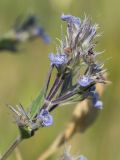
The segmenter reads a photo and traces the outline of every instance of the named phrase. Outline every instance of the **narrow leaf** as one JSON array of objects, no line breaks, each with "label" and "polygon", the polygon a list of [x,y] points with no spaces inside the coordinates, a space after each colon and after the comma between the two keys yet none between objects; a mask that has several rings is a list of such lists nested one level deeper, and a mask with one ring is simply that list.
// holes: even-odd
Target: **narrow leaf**
[{"label": "narrow leaf", "polygon": [[31,108],[30,106],[30,112],[29,113],[30,115],[29,116],[32,121],[36,116],[38,113],[40,109],[43,104],[45,95],[45,91],[46,92],[44,88],[40,91],[40,92],[38,96],[37,96],[35,100],[34,99],[31,105],[30,104]]}]

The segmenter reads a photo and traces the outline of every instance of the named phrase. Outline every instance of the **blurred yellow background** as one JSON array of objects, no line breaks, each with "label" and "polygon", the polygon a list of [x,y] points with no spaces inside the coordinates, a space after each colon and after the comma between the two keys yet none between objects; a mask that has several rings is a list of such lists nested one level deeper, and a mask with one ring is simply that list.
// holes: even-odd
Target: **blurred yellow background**
[{"label": "blurred yellow background", "polygon": [[[40,17],[40,23],[50,35],[52,39],[52,43],[49,45],[44,44],[42,40],[38,39],[34,41],[26,43],[22,46],[22,51],[17,54],[6,52],[0,52],[0,151],[2,154],[19,132],[11,117],[9,110],[6,106],[6,104],[16,105],[20,102],[27,108],[32,100],[37,94],[44,83],[45,78],[49,67],[48,53],[53,51],[55,53],[56,37],[60,38],[61,32],[61,25],[63,22],[59,19],[62,13],[75,15],[83,18],[85,14],[92,17],[93,22],[99,23],[100,27],[99,31],[103,33],[99,40],[97,50],[101,51],[105,50],[101,60],[104,60],[112,56],[110,60],[105,62],[105,66],[108,70],[109,78],[112,82],[112,84],[108,86],[102,98],[104,104],[104,108],[97,120],[84,134],[76,134],[69,143],[72,145],[72,153],[80,153],[86,156],[90,160],[120,160],[120,115],[120,100],[119,96],[120,86],[120,52],[120,7],[120,2],[117,0],[67,0],[38,0],[0,0],[0,36],[10,29],[17,16],[22,15],[24,16],[29,13],[33,13]],[[54,125],[49,128],[45,128],[40,130],[30,139],[23,142],[19,145],[20,151],[24,160],[35,160],[51,143],[60,131],[64,129],[71,115],[74,106],[65,106],[67,107],[62,107],[56,110],[52,113],[54,117]],[[53,155],[49,160],[54,160],[58,158],[58,154],[62,154],[63,148],[57,155]],[[13,154],[7,159],[12,160],[16,160],[15,153],[11,153]]]}]

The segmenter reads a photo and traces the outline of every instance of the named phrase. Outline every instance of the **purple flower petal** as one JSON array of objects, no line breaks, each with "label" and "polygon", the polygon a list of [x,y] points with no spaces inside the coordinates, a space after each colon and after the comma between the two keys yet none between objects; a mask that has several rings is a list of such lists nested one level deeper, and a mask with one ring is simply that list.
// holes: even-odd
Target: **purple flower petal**
[{"label": "purple flower petal", "polygon": [[48,44],[51,42],[51,38],[46,34],[45,33],[43,37],[42,37],[45,43]]},{"label": "purple flower petal", "polygon": [[61,17],[61,18],[63,21],[67,21],[68,23],[72,23],[78,27],[80,27],[81,23],[80,19],[81,18],[70,15],[64,15],[64,13]]},{"label": "purple flower petal", "polygon": [[76,160],[87,160],[87,158],[82,155]]},{"label": "purple flower petal", "polygon": [[93,106],[96,108],[101,109],[103,108],[103,104],[102,101],[99,100],[99,94],[95,92],[91,91],[93,92],[90,92],[90,96],[92,97]]},{"label": "purple flower petal", "polygon": [[43,108],[37,118],[41,120],[42,121],[42,125],[47,127],[53,124],[53,118],[49,113],[47,110],[44,109]]},{"label": "purple flower petal", "polygon": [[51,62],[51,64],[53,64],[57,66],[59,65],[66,64],[68,62],[67,55],[63,54],[55,54],[51,53],[50,55],[49,53],[49,58]]},{"label": "purple flower petal", "polygon": [[64,13],[61,17],[62,20],[65,21],[69,21],[73,20],[73,16],[71,15],[64,15]]},{"label": "purple flower petal", "polygon": [[44,29],[41,27],[35,27],[33,30],[35,36],[40,36],[41,37],[44,33]]},{"label": "purple flower petal", "polygon": [[94,105],[94,107],[99,109],[103,109],[103,105],[102,101],[98,100]]},{"label": "purple flower petal", "polygon": [[94,86],[92,86],[89,90],[84,96],[86,97],[84,98],[91,97],[92,99],[93,108],[94,107],[99,109],[103,109],[103,105],[102,101],[99,100],[99,94],[95,91],[96,87]]},{"label": "purple flower petal", "polygon": [[87,76],[83,76],[82,78],[78,80],[78,84],[83,87],[86,87],[90,85],[93,81],[91,78]]},{"label": "purple flower petal", "polygon": [[47,35],[42,27],[36,27],[33,31],[34,36],[38,36],[42,38],[46,44],[49,44],[50,42],[50,37]]}]

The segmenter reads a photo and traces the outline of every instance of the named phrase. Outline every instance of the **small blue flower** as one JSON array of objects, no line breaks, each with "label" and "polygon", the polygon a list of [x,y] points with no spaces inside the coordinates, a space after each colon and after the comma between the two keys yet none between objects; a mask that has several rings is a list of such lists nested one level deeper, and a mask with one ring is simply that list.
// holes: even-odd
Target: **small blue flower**
[{"label": "small blue flower", "polygon": [[47,35],[42,27],[36,27],[34,30],[34,34],[35,36],[39,36],[43,39],[45,43],[49,44],[50,42],[50,37]]},{"label": "small blue flower", "polygon": [[55,66],[59,67],[59,65],[66,64],[68,62],[67,55],[63,54],[55,54],[51,53],[50,55],[49,53],[49,58],[50,60],[52,65],[57,65]]},{"label": "small blue flower", "polygon": [[73,16],[71,15],[64,15],[64,13],[61,17],[61,19],[65,21],[69,21],[73,19]]},{"label": "small blue flower", "polygon": [[91,92],[92,94],[91,93],[92,97],[93,106],[100,109],[102,108],[102,103],[103,102],[99,101],[99,94],[95,92]]},{"label": "small blue flower", "polygon": [[40,113],[40,114],[36,117],[42,121],[42,125],[47,127],[52,125],[53,123],[53,118],[49,113],[47,110],[43,109],[42,109]]},{"label": "small blue flower", "polygon": [[50,36],[49,36],[46,34],[44,34],[43,37],[42,37],[45,43],[48,44],[52,41],[51,40]]},{"label": "small blue flower", "polygon": [[34,30],[34,34],[40,36],[44,34],[44,29],[41,27],[35,27]]},{"label": "small blue flower", "polygon": [[[90,96],[92,99],[92,103],[95,108],[99,109],[103,109],[103,105],[102,101],[99,100],[99,95],[95,90],[91,90],[90,88],[90,90],[86,95],[86,97]],[[94,87],[94,89],[95,89],[95,88]]]},{"label": "small blue flower", "polygon": [[102,101],[99,100],[99,95],[96,91],[96,86],[95,85],[91,87],[90,88],[89,90],[86,94],[85,92],[85,96],[84,94],[85,98],[90,97],[92,98],[92,103],[95,108],[99,109],[103,109],[103,105]]},{"label": "small blue flower", "polygon": [[88,159],[84,156],[82,155],[76,160],[86,160]]},{"label": "small blue flower", "polygon": [[63,21],[67,21],[68,23],[72,23],[79,27],[80,27],[81,23],[80,19],[81,18],[70,15],[64,15],[64,13],[61,17],[61,18]]},{"label": "small blue flower", "polygon": [[78,80],[78,84],[83,87],[86,87],[90,85],[93,81],[89,76],[84,76]]},{"label": "small blue flower", "polygon": [[103,109],[103,105],[102,101],[99,100],[98,99],[94,105],[94,107],[99,109]]}]

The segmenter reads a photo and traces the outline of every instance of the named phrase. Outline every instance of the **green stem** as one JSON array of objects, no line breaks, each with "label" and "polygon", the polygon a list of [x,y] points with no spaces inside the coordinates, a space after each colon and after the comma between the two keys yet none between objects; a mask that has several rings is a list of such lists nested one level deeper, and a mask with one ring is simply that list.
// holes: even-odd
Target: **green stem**
[{"label": "green stem", "polygon": [[6,160],[7,158],[12,152],[19,144],[22,140],[21,136],[20,135],[18,136],[17,137],[12,143],[2,156],[1,155],[0,160]]}]

